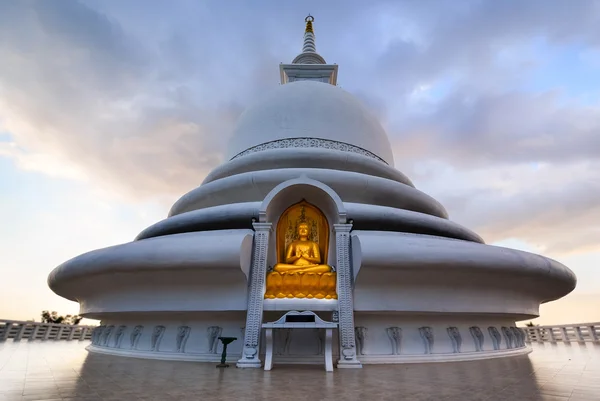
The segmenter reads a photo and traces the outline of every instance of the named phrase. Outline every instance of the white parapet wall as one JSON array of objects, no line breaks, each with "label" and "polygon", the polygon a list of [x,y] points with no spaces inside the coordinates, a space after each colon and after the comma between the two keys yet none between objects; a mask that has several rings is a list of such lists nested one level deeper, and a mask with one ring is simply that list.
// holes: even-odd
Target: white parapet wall
[{"label": "white parapet wall", "polygon": [[531,326],[525,327],[527,335],[527,341],[532,342],[556,342],[558,341],[569,342],[573,341],[578,342],[596,342],[600,341],[600,322],[593,322],[589,323],[585,323],[561,325]]},{"label": "white parapet wall", "polygon": [[57,324],[45,323],[28,321],[0,320],[0,341],[5,341],[12,338],[14,341],[27,340],[31,341],[38,340],[80,340],[78,341],[90,340],[93,332],[96,326]]}]

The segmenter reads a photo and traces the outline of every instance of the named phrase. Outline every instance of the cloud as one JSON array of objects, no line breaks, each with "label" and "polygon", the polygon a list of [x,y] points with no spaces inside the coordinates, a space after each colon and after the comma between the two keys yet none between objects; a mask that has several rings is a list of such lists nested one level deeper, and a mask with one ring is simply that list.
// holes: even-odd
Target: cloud
[{"label": "cloud", "polygon": [[[569,163],[583,159],[600,160],[600,154],[600,106],[586,106],[575,104],[562,104],[556,92],[530,93],[511,91],[500,93],[476,93],[457,90],[436,104],[430,105],[431,111],[421,115],[408,116],[393,128],[398,134],[395,139],[397,143],[420,141],[427,144],[423,151],[442,160],[466,167],[480,167],[492,164],[503,164],[529,162],[547,162],[559,164]],[[402,146],[396,146],[400,157],[412,157],[402,151]]]},{"label": "cloud", "polygon": [[[0,36],[11,39],[0,43],[1,65],[0,120],[5,130],[11,132],[21,150],[17,155],[24,165],[45,171],[46,165],[31,162],[43,153],[49,165],[74,164],[79,166],[93,179],[104,185],[113,185],[122,192],[141,197],[164,193],[180,192],[201,182],[202,178],[221,159],[223,136],[230,128],[241,109],[236,103],[231,101],[199,106],[189,88],[179,82],[185,80],[169,73],[173,57],[166,57],[167,63],[161,61],[163,57],[124,32],[120,25],[80,3],[66,2],[51,6],[44,1],[3,5]],[[5,23],[19,18],[21,25]],[[167,47],[167,56],[173,47]]]},{"label": "cloud", "polygon": [[600,236],[597,223],[600,219],[600,182],[598,175],[600,164],[585,161],[566,165],[520,163],[500,168],[496,166],[471,170],[462,170],[437,162],[434,168],[424,168],[420,173],[426,183],[422,189],[435,196],[450,210],[450,218],[475,230],[489,243],[515,238],[528,243],[541,252],[557,257],[597,249]]},{"label": "cloud", "polygon": [[[538,91],[524,85],[536,74],[544,55],[534,51],[540,39],[551,49],[578,46],[581,61],[593,66],[600,44],[600,7],[597,2],[583,0],[567,4],[530,1],[440,3],[383,1],[379,2],[283,2],[276,7],[270,2],[179,2],[174,6],[158,1],[139,2],[99,1],[65,1],[50,4],[46,1],[0,2],[0,127],[12,134],[14,145],[3,145],[1,155],[12,157],[21,167],[87,181],[139,201],[157,196],[177,197],[200,183],[205,175],[223,159],[225,143],[238,115],[259,93],[278,85],[278,62],[288,62],[300,51],[303,15],[309,10],[316,14],[317,48],[328,61],[340,64],[339,83],[372,108],[388,130],[399,167],[420,186],[445,203],[452,216],[479,231],[490,241],[515,236],[557,251],[581,249],[598,239],[593,221],[597,216],[598,189],[589,183],[600,182],[598,105],[581,103],[550,86]],[[530,172],[532,164],[544,167]]]}]

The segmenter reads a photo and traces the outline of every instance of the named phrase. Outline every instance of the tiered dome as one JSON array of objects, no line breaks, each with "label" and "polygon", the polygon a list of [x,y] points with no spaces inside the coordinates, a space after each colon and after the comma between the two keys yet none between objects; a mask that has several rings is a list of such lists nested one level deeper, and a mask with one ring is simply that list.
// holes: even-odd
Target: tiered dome
[{"label": "tiered dome", "polygon": [[[169,217],[147,228],[132,242],[89,252],[63,263],[50,274],[48,284],[57,294],[80,303],[82,316],[103,319],[102,329],[96,333],[91,351],[161,359],[217,360],[214,343],[219,335],[248,338],[249,329],[258,340],[262,321],[284,310],[346,311],[352,308],[354,324],[345,319],[346,334],[356,330],[362,363],[389,363],[479,359],[528,353],[514,321],[537,317],[539,304],[563,297],[575,287],[576,277],[568,268],[551,259],[521,251],[486,245],[476,233],[449,220],[446,210],[438,201],[415,188],[409,178],[395,168],[389,139],[380,124],[355,97],[336,86],[337,66],[307,62],[316,60],[311,18],[307,18],[304,52],[292,64],[280,65],[282,85],[243,113],[230,141],[228,160],[213,170],[198,187],[191,190],[173,205]],[[328,303],[284,303],[290,299],[249,302],[250,296],[262,300],[264,270],[278,263],[279,221],[289,207],[305,201],[322,211],[330,226],[329,251],[321,262],[345,272],[345,295],[352,293],[353,300]],[[297,353],[285,356],[294,364],[323,358],[311,353],[320,337],[307,331],[294,339]],[[246,359],[242,341],[233,344],[231,352]],[[369,331],[368,340],[358,334]]]}]

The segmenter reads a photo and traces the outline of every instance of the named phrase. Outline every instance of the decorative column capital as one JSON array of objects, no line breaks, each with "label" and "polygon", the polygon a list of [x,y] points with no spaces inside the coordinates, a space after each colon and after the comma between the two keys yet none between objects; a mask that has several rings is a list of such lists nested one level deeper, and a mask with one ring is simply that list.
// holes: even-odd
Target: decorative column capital
[{"label": "decorative column capital", "polygon": [[346,232],[349,233],[352,229],[353,224],[347,223],[349,224],[333,224],[334,232],[338,233],[342,233]]},{"label": "decorative column capital", "polygon": [[270,232],[272,229],[272,223],[267,223],[253,222],[252,224],[255,231],[268,232]]}]

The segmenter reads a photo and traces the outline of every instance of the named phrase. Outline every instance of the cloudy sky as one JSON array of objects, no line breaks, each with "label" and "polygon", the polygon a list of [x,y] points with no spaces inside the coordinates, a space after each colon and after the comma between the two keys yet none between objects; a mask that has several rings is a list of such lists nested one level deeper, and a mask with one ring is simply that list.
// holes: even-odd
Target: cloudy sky
[{"label": "cloudy sky", "polygon": [[222,162],[227,138],[238,115],[257,95],[278,85],[278,63],[291,61],[300,51],[306,13],[314,14],[317,49],[328,62],[340,64],[338,84],[358,97],[378,116],[390,136],[398,169],[408,174],[417,187],[443,202],[452,219],[477,231],[487,242],[542,253],[568,265],[578,276],[578,288],[565,299],[542,307],[541,323],[600,321],[600,1],[326,1],[246,1],[55,0],[23,1],[0,0],[0,283],[0,318],[37,319],[42,308],[76,314],[78,306],[53,294],[45,285],[48,272],[63,261],[89,250],[132,240],[142,229],[165,217],[172,202],[199,183],[212,168]]}]

